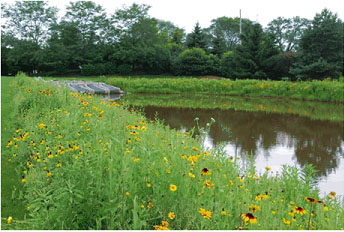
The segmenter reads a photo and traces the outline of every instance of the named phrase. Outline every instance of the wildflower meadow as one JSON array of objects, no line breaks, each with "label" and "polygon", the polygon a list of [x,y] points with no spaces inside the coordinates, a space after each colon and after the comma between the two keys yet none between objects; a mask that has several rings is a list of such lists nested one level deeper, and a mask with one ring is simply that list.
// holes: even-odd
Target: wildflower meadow
[{"label": "wildflower meadow", "polygon": [[[273,174],[268,166],[263,173],[257,173],[253,164],[246,169],[240,168],[237,162],[240,157],[228,156],[219,148],[207,150],[201,146],[202,135],[194,135],[197,127],[189,131],[171,129],[158,120],[148,121],[141,112],[115,101],[104,101],[102,97],[70,92],[67,88],[50,84],[20,75],[15,78],[12,88],[16,89],[14,120],[11,139],[7,141],[1,155],[6,157],[8,162],[15,164],[19,182],[23,188],[23,199],[27,216],[22,221],[11,215],[2,219],[2,229],[52,229],[74,230],[83,229],[140,230],[144,229],[211,230],[259,229],[274,230],[305,229],[344,229],[344,211],[338,202],[334,191],[325,197],[321,197],[313,182],[314,169],[310,166],[300,169],[294,167],[284,166],[282,172]],[[12,198],[17,199],[19,193],[14,191]]]}]

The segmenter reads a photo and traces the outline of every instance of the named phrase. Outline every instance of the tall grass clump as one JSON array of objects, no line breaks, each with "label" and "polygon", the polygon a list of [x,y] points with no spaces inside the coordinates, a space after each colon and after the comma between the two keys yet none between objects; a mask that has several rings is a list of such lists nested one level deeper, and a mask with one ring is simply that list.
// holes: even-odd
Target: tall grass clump
[{"label": "tall grass clump", "polygon": [[332,81],[328,80],[320,81],[315,80],[311,81],[294,82],[286,81],[252,80],[234,80],[224,79],[218,80],[210,79],[188,78],[139,78],[107,78],[105,81],[109,84],[119,87],[127,92],[144,93],[198,93],[224,95],[249,96],[259,96],[280,97],[322,101],[335,102],[344,102],[344,83],[340,81]]},{"label": "tall grass clump", "polygon": [[17,165],[18,174],[22,176],[21,180],[27,207],[27,221],[18,221],[14,218],[7,218],[6,228],[55,229],[189,229],[339,229],[344,227],[343,217],[344,213],[333,193],[321,200],[318,190],[312,186],[312,173],[286,166],[281,173],[271,173],[269,166],[264,173],[256,173],[254,166],[245,170],[240,169],[236,161],[236,157],[227,157],[220,151],[204,150],[200,145],[201,137],[193,138],[193,131],[180,131],[171,129],[158,121],[149,121],[142,115],[114,101],[107,102],[93,96],[67,92],[61,88],[20,76],[17,79],[17,105],[25,105],[25,110],[20,109],[16,111],[20,127],[14,128],[13,137],[7,144],[4,155]]}]

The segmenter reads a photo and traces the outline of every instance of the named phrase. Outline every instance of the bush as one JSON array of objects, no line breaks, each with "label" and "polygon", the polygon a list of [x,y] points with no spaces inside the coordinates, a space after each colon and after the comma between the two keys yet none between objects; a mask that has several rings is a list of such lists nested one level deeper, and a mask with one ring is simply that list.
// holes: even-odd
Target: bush
[{"label": "bush", "polygon": [[208,57],[203,49],[199,48],[193,48],[191,49],[187,49],[180,54],[179,57],[180,71],[182,75],[197,75],[195,76],[203,75],[207,73],[207,69]]}]

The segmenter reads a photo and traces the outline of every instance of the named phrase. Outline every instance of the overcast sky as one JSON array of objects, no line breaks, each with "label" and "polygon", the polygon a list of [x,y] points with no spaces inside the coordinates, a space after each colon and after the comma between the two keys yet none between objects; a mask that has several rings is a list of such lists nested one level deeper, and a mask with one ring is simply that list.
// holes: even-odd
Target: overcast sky
[{"label": "overcast sky", "polygon": [[[149,15],[156,18],[173,22],[176,25],[186,30],[186,32],[191,32],[197,20],[203,28],[209,26],[212,19],[224,16],[231,17],[238,17],[240,8],[242,11],[242,17],[247,18],[253,21],[257,21],[265,27],[271,21],[279,16],[287,18],[298,16],[305,18],[312,19],[316,13],[320,13],[322,9],[327,8],[336,13],[343,21],[344,13],[344,0],[285,0],[283,1],[277,0],[201,0],[115,0],[95,0],[94,2],[103,6],[110,15],[117,9],[121,8],[124,4],[129,6],[134,3],[151,5]],[[60,11],[59,15],[62,17],[65,11],[65,7],[71,1],[67,0],[57,0],[55,1],[49,1],[49,5],[56,6]]]}]

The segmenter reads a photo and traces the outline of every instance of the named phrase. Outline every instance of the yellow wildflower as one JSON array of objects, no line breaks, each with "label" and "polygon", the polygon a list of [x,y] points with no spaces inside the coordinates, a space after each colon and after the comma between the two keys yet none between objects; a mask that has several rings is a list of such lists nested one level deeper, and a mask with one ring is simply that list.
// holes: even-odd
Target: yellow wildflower
[{"label": "yellow wildflower", "polygon": [[171,220],[174,220],[175,216],[176,215],[172,212],[170,212],[169,211],[168,216]]},{"label": "yellow wildflower", "polygon": [[173,193],[174,192],[177,190],[177,186],[173,184],[170,184],[170,189]]}]

